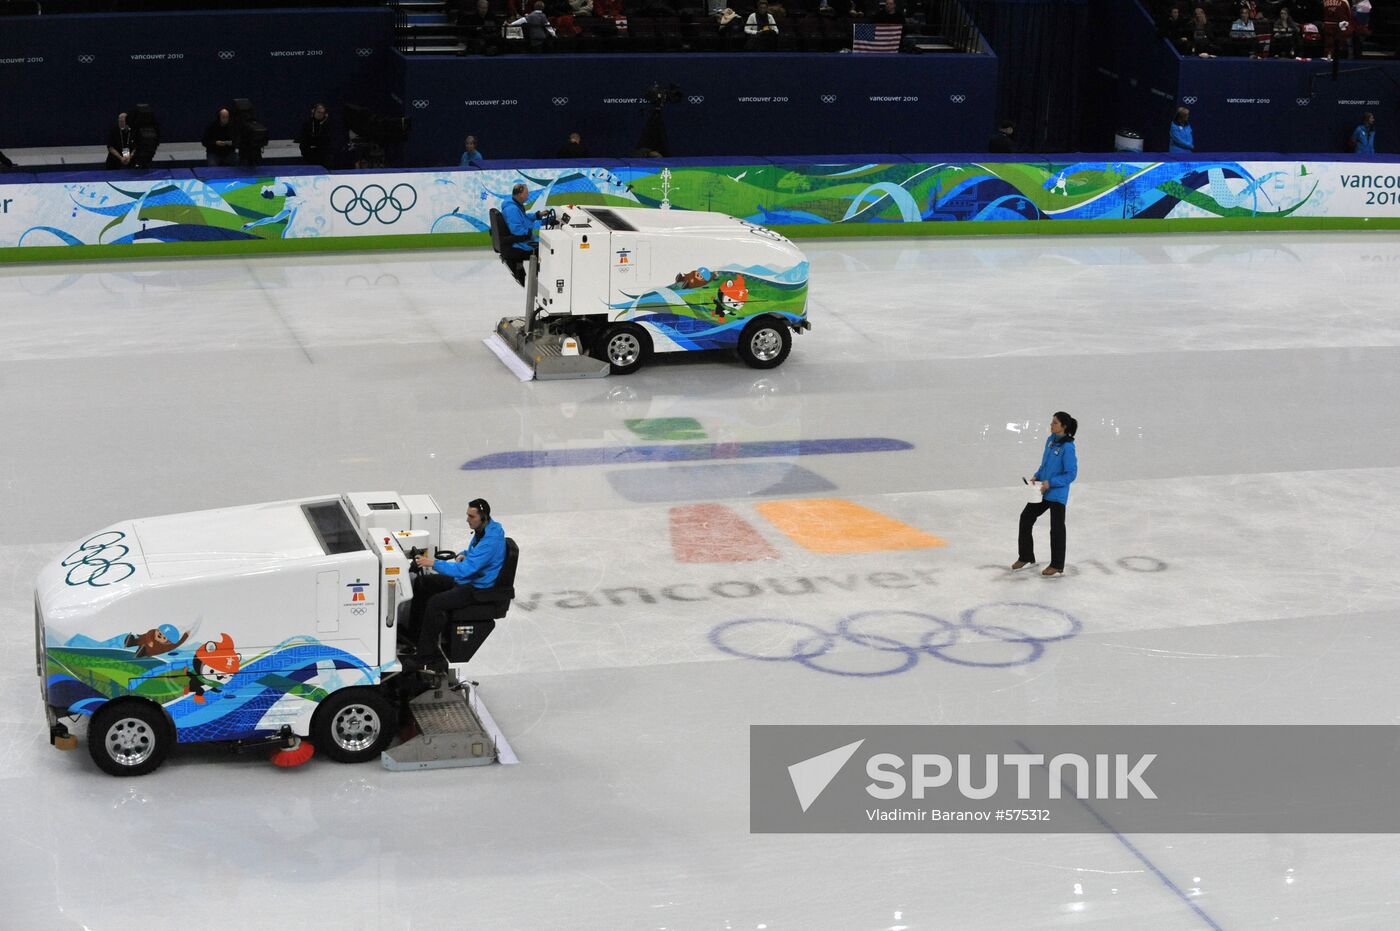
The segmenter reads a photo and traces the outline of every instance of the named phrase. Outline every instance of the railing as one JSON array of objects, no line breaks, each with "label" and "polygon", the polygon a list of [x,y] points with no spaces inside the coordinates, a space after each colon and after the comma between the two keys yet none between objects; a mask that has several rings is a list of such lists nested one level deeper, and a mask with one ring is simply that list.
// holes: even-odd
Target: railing
[{"label": "railing", "polygon": [[386,5],[393,11],[394,21],[395,48],[402,53],[416,52],[417,41],[416,34],[407,28],[408,24],[408,15],[405,9],[395,0],[387,0]]},{"label": "railing", "polygon": [[925,30],[943,37],[957,52],[977,54],[986,53],[988,49],[974,22],[958,0],[923,0]]}]

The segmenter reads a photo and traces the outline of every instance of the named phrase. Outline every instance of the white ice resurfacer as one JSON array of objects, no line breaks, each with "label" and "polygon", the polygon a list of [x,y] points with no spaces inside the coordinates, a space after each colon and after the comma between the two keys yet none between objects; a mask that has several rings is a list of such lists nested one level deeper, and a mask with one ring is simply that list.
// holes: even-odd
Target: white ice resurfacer
[{"label": "white ice resurfacer", "polygon": [[790,352],[793,332],[807,331],[808,261],[789,239],[769,229],[719,213],[587,206],[545,212],[537,254],[518,250],[498,210],[491,213],[493,246],[513,268],[525,263],[526,316],[503,318],[486,344],[521,380],[599,377],[634,372],[654,353],[735,348],[749,366],[769,369],[782,363]]},{"label": "white ice resurfacer", "polygon": [[[39,573],[35,588],[36,662],[53,745],[72,750],[78,741],[61,719],[88,718],[87,744],[97,766],[114,775],[140,775],[156,769],[176,743],[215,741],[274,750],[273,762],[286,767],[304,762],[316,751],[342,763],[381,759],[392,770],[514,762],[514,755],[465,675],[465,665],[510,606],[518,550],[511,539],[499,578],[463,616],[451,615],[439,656],[414,658],[428,673],[405,673],[399,658],[401,630],[410,613],[414,584],[413,556],[420,551],[452,557],[439,549],[441,512],[432,496],[376,492],[314,497],[124,521],[78,539]],[[398,728],[401,712],[411,715],[416,728]]]}]

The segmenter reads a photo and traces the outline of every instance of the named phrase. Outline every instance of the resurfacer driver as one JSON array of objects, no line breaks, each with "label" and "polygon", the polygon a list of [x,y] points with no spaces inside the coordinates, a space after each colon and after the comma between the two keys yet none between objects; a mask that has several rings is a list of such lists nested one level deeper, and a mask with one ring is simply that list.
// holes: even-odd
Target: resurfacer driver
[{"label": "resurfacer driver", "polygon": [[505,249],[503,256],[509,269],[519,284],[525,285],[525,264],[538,247],[538,232],[549,211],[537,211],[532,214],[525,211],[524,204],[528,197],[528,189],[524,183],[516,183],[512,189],[511,200],[502,207],[502,215],[515,242]]},{"label": "resurfacer driver", "polygon": [[416,656],[404,659],[405,668],[422,668],[439,655],[438,640],[447,623],[450,611],[478,602],[477,593],[493,586],[503,566],[506,554],[505,535],[501,525],[491,519],[489,502],[479,498],[468,503],[467,521],[473,535],[469,545],[453,560],[440,560],[425,552],[417,557],[416,564],[420,569],[434,569],[434,574],[421,574],[415,583],[409,628],[416,633]]}]

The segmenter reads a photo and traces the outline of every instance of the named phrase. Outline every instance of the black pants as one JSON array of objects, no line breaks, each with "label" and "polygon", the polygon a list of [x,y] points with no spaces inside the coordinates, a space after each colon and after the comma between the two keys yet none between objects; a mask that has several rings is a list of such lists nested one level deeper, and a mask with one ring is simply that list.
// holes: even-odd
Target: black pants
[{"label": "black pants", "polygon": [[1064,566],[1066,535],[1065,526],[1065,504],[1042,500],[1040,503],[1027,503],[1020,516],[1018,550],[1018,560],[1026,562],[1035,562],[1032,528],[1039,516],[1048,509],[1051,513],[1051,557],[1050,566],[1063,572]]},{"label": "black pants", "polygon": [[512,246],[502,251],[504,260],[516,281],[523,287],[526,283],[526,265],[532,254],[516,249]]},{"label": "black pants", "polygon": [[459,585],[449,576],[438,574],[425,574],[419,576],[414,585],[414,595],[410,615],[408,636],[416,640],[417,654],[425,663],[439,655],[438,641],[448,622],[448,616],[451,611],[476,603],[478,590],[471,586]]}]

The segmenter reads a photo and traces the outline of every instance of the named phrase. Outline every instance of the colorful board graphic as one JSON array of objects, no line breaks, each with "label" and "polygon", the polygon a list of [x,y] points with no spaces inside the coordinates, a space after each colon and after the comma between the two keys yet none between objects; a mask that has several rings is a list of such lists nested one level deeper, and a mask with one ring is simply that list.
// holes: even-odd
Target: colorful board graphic
[{"label": "colorful board graphic", "polygon": [[[1101,159],[1072,162],[940,162],[936,163],[660,165],[473,171],[438,171],[203,180],[186,171],[156,181],[90,180],[0,185],[0,255],[16,248],[51,247],[102,246],[113,254],[130,245],[202,247],[204,251],[268,248],[309,248],[354,248],[356,239],[375,237],[362,248],[392,246],[394,237],[413,236],[413,246],[432,245],[432,238],[457,234],[450,242],[485,242],[489,209],[502,205],[516,181],[528,184],[531,208],[575,204],[718,211],[800,235],[859,224],[859,231],[908,235],[934,224],[1019,223],[1092,221],[1098,227],[1152,220],[1228,221],[1253,228],[1336,225],[1338,220],[1400,224],[1400,170],[1388,163],[1215,161],[1157,162]],[[695,299],[709,309],[719,297],[718,284],[694,282]]]}]

